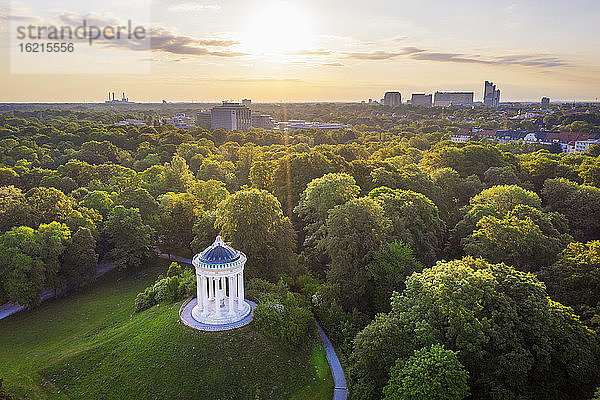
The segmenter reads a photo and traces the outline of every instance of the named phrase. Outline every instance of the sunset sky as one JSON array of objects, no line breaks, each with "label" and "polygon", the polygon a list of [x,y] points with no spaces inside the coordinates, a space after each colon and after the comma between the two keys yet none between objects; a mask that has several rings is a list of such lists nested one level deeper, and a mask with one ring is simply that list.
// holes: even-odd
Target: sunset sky
[{"label": "sunset sky", "polygon": [[[432,93],[438,90],[474,90],[476,100],[481,100],[484,80],[493,80],[502,91],[502,101],[537,100],[546,95],[555,100],[594,100],[600,97],[600,7],[596,0],[453,1],[313,0],[291,1],[249,0],[180,0],[81,1],[0,0],[0,102],[46,101],[97,102],[105,100],[108,91],[127,92],[131,101],[214,101],[249,98],[256,102],[287,101],[359,101],[369,98],[380,99],[386,90],[399,90],[405,101],[413,92]],[[17,45],[15,24],[74,24],[84,18],[105,24],[131,19],[134,23],[152,27],[151,51],[134,46],[99,43],[87,48],[82,43],[78,57],[87,51],[85,58],[78,61],[92,66],[86,73],[68,74],[52,73],[40,74],[11,69],[10,55]],[[50,61],[26,61],[39,70],[53,63],[73,63],[67,54],[58,54]],[[120,66],[128,66],[126,74],[108,72]]]}]

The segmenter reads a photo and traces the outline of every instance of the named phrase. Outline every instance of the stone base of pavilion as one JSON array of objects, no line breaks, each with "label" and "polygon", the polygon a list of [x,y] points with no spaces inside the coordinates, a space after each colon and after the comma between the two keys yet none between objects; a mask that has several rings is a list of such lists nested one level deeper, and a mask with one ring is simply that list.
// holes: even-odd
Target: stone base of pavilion
[{"label": "stone base of pavilion", "polygon": [[219,319],[216,324],[203,322],[198,321],[192,314],[194,309],[197,305],[197,298],[194,298],[183,304],[180,310],[180,320],[187,326],[198,330],[207,331],[221,331],[235,329],[249,324],[253,318],[253,311],[256,306],[254,302],[248,300],[244,300],[244,305],[247,306],[242,308],[248,311],[243,315],[233,322],[228,322],[228,316],[223,316],[223,319]]}]

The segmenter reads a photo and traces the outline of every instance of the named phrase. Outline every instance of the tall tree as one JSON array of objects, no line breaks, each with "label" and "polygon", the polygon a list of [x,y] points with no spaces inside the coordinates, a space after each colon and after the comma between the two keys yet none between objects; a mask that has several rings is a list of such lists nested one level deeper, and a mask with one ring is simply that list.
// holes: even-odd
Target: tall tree
[{"label": "tall tree", "polygon": [[67,247],[63,259],[61,269],[61,273],[65,278],[67,285],[74,287],[81,287],[86,283],[95,279],[97,268],[97,264],[98,256],[95,252],[96,242],[90,230],[86,228],[80,228],[72,237],[71,243]]},{"label": "tall tree", "polygon": [[368,197],[351,200],[342,205],[337,206],[330,211],[326,226],[327,232],[326,244],[328,253],[331,259],[330,269],[327,273],[327,279],[332,285],[341,306],[348,312],[355,308],[365,312],[369,311],[369,301],[367,291],[369,287],[369,275],[366,267],[373,259],[374,251],[381,247],[387,240],[391,222],[386,218],[383,207],[376,201]]},{"label": "tall tree", "polygon": [[152,254],[152,246],[155,244],[153,231],[151,227],[143,223],[138,209],[132,208],[126,208],[122,206],[116,206],[109,214],[106,222],[104,228],[113,247],[110,253],[116,267],[120,269],[141,268],[143,264]]},{"label": "tall tree", "polygon": [[326,235],[326,223],[328,212],[336,206],[341,205],[358,196],[360,190],[352,176],[344,173],[329,173],[310,182],[305,190],[301,195],[299,203],[294,210],[304,221],[306,234],[303,253],[307,260],[308,265],[318,274],[322,275],[329,260],[327,256],[325,243]]},{"label": "tall tree", "polygon": [[193,234],[192,229],[201,211],[199,203],[195,196],[189,193],[174,193],[170,192],[160,197],[160,217],[159,232],[162,237],[162,244],[170,255],[175,250],[184,250],[189,253],[189,245],[193,238]]},{"label": "tall tree", "polygon": [[415,192],[402,190],[393,190],[386,187],[379,187],[369,193],[369,197],[380,203],[386,216],[391,222],[390,239],[401,241],[414,250],[418,260],[427,264],[433,264],[437,259],[441,251],[445,230],[445,224],[439,217],[438,209],[432,201],[423,195]]},{"label": "tall tree", "polygon": [[271,194],[264,190],[250,189],[238,191],[219,204],[215,225],[225,239],[231,242],[232,246],[243,251],[248,257],[247,272],[250,277],[257,277],[274,281],[278,280],[282,274],[289,274],[293,271],[295,259],[294,254],[295,243],[294,234],[289,218],[284,216],[279,201]]}]

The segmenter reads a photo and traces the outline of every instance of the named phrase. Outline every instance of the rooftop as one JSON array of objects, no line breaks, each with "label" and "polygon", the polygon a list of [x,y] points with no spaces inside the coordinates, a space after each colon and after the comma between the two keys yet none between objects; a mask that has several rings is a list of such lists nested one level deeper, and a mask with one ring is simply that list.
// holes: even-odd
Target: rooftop
[{"label": "rooftop", "polygon": [[240,258],[240,252],[234,249],[228,245],[222,240],[221,236],[217,236],[215,242],[210,246],[196,256],[200,262],[207,264],[224,264],[229,263],[235,261]]}]

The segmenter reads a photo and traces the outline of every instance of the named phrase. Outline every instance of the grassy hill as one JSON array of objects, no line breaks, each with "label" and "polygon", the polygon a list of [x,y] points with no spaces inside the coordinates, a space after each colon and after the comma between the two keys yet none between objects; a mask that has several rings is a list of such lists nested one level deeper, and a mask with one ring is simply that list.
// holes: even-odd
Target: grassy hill
[{"label": "grassy hill", "polygon": [[251,325],[233,331],[213,333],[195,331],[178,323],[178,311],[181,303],[159,305],[135,315],[133,301],[137,293],[155,280],[158,274],[165,271],[166,263],[160,263],[135,276],[114,272],[109,273],[88,289],[68,297],[49,301],[34,311],[19,313],[0,321],[0,374],[9,390],[19,398],[50,399],[324,399],[332,399],[333,383],[323,348],[318,339],[306,349],[289,350],[257,333]]}]

